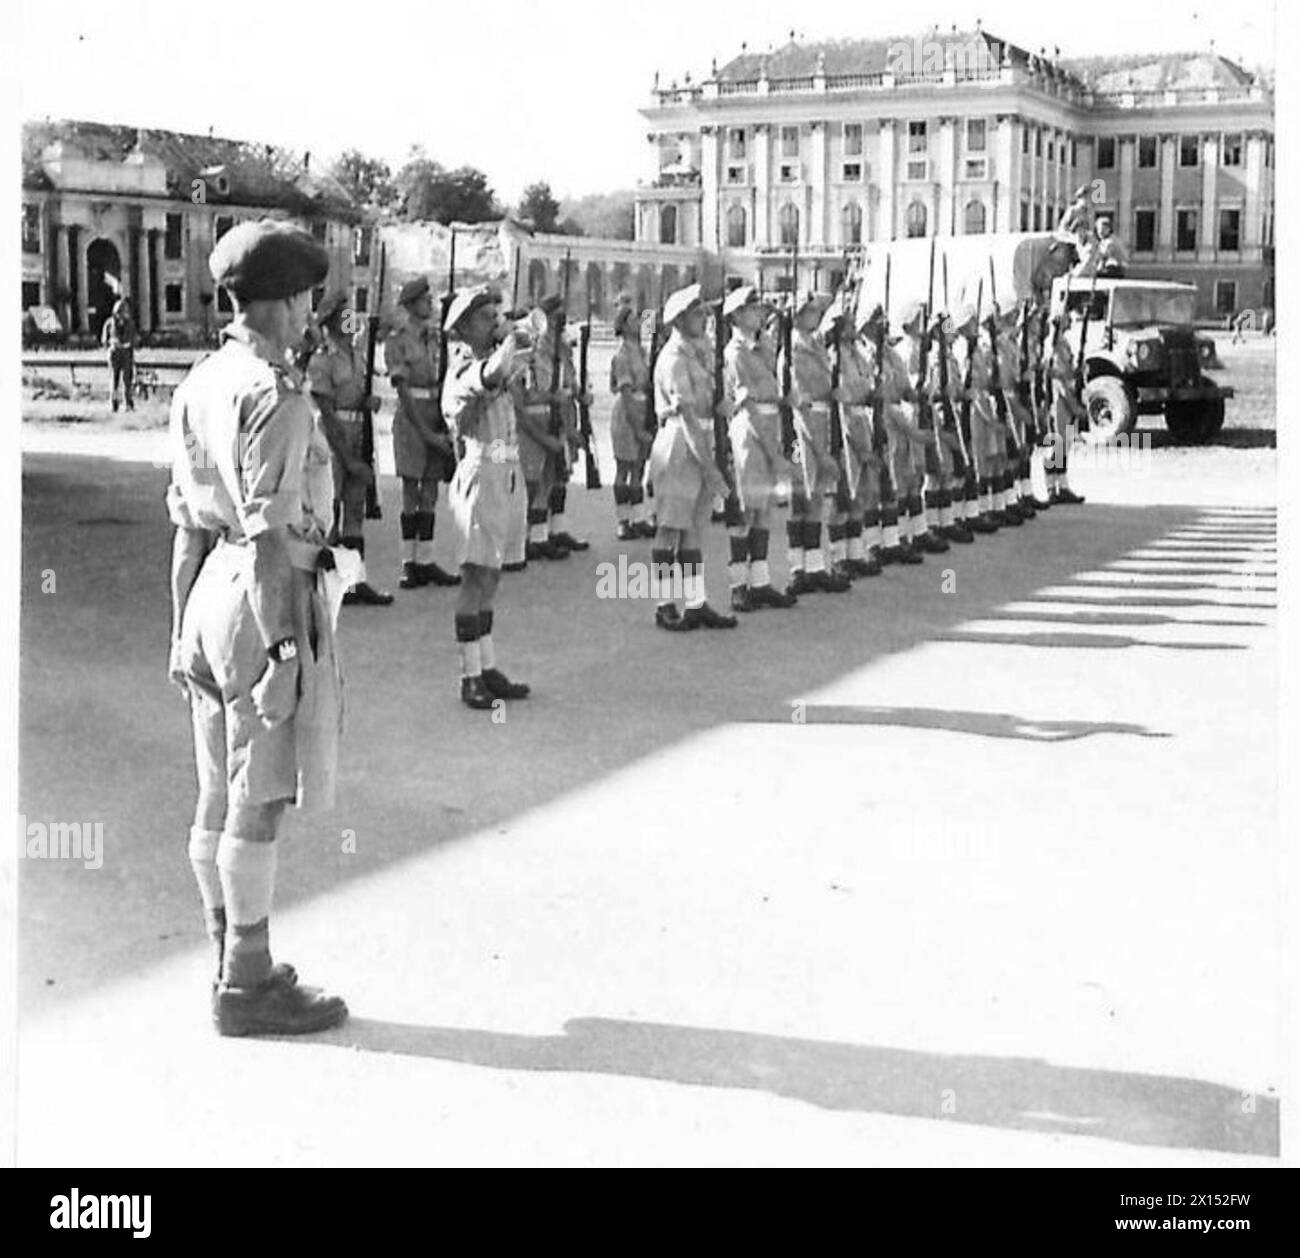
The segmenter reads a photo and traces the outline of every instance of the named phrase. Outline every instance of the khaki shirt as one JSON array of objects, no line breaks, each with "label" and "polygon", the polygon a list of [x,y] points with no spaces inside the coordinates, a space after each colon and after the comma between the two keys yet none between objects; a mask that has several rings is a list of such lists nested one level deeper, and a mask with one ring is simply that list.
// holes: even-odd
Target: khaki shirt
[{"label": "khaki shirt", "polygon": [[352,411],[360,409],[365,399],[364,380],[365,362],[357,348],[350,342],[341,343],[332,338],[327,338],[323,347],[315,353],[309,361],[307,374],[309,391],[314,396],[329,400],[336,411]]},{"label": "khaki shirt", "polygon": [[517,460],[515,405],[507,388],[489,386],[484,380],[484,370],[490,354],[477,355],[465,341],[455,340],[448,344],[448,369],[442,396],[443,413],[454,436],[463,442],[463,462],[473,463],[489,456],[497,462]]},{"label": "khaki shirt", "polygon": [[636,392],[643,392],[649,385],[649,371],[645,353],[638,342],[621,341],[611,361],[610,368],[610,391],[616,393],[623,387],[627,387]]},{"label": "khaki shirt", "polygon": [[829,404],[832,392],[830,356],[820,337],[815,334],[796,330],[792,337],[791,381],[795,404],[801,408],[814,404]]},{"label": "khaki shirt", "polygon": [[295,536],[315,541],[329,529],[332,511],[332,483],[328,485],[329,457],[296,373],[258,334],[238,324],[224,330],[221,349],[197,363],[173,395],[170,418],[172,478],[167,497],[170,518],[177,527],[205,529],[236,543],[251,540],[272,528],[284,526]]},{"label": "khaki shirt", "polygon": [[711,375],[705,364],[701,362],[696,347],[674,329],[657,358],[654,371],[655,409],[660,424],[679,417],[706,424],[711,420],[713,407]]},{"label": "khaki shirt", "polygon": [[388,376],[395,384],[401,380],[407,387],[424,389],[437,387],[439,338],[431,322],[418,321],[407,316],[388,336],[384,343],[385,364]]},{"label": "khaki shirt", "polygon": [[782,394],[773,364],[769,359],[760,337],[749,337],[737,327],[724,351],[724,385],[727,398],[733,409],[739,409],[749,404],[777,405]]}]

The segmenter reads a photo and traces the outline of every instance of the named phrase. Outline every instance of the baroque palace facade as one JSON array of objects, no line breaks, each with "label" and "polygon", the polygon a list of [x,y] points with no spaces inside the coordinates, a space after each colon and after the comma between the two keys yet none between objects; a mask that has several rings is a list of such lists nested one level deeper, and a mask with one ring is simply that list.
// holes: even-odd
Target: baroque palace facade
[{"label": "baroque palace facade", "polygon": [[310,155],[297,156],[279,148],[213,137],[73,121],[26,123],[23,132],[22,232],[22,307],[52,309],[61,329],[75,335],[96,336],[119,294],[131,298],[139,327],[151,340],[206,338],[232,311],[224,290],[215,291],[206,264],[215,243],[237,222],[269,216],[290,219],[309,229],[331,254],[331,273],[350,289],[363,311],[370,297],[375,231],[359,207],[335,180],[310,170]]},{"label": "baroque palace facade", "polygon": [[1095,211],[1110,213],[1131,257],[1130,274],[1194,282],[1203,318],[1273,304],[1274,127],[1272,90],[1238,65],[1212,52],[1063,60],[1031,53],[978,29],[911,39],[792,43],[764,55],[745,52],[700,82],[655,86],[652,105],[643,111],[653,155],[653,177],[639,188],[635,220],[638,241],[696,247],[728,277],[778,289],[789,286],[792,252],[798,250],[801,284],[833,285],[854,245],[897,237],[1051,230],[1079,185],[1090,185]]}]

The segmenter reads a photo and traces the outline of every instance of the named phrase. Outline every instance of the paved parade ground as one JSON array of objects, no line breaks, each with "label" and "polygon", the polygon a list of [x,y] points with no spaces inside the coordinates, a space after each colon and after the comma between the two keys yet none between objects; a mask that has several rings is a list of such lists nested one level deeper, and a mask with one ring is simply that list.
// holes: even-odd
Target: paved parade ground
[{"label": "paved parade ground", "polygon": [[[1275,497],[1270,345],[1220,346],[1247,422],[1204,451],[1159,447],[1078,466],[1073,481],[1090,501],[906,569],[744,620],[734,634],[656,632],[650,603],[596,598],[599,564],[649,555],[648,543],[614,543],[610,493],[570,489],[570,516],[592,550],[503,579],[496,634],[502,666],[535,688],[500,724],[459,704],[450,590],[400,592],[392,609],[345,608],[341,630],[349,710],[337,811],[291,821],[283,847],[272,942],[276,955],[347,998],[353,1015],[340,1029],[299,1042],[219,1040],[208,1023],[209,957],[185,847],[194,787],[185,704],[166,682],[168,531],[155,432],[98,444],[25,425],[21,808],[27,822],[103,823],[102,863],[24,860],[20,877],[19,1164],[583,1164],[1266,1165],[1278,1156]],[[383,478],[384,522],[369,529],[372,573],[395,588],[397,483]],[[725,604],[725,537],[714,529],[706,559],[711,601]]]}]

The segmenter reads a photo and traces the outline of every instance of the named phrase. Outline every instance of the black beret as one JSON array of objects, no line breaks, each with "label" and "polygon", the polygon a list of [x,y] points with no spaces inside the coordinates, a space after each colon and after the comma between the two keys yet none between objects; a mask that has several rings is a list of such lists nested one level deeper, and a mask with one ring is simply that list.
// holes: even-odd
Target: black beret
[{"label": "black beret", "polygon": [[228,231],[220,240],[209,257],[209,268],[214,280],[242,302],[283,299],[314,288],[324,280],[329,271],[329,257],[324,248],[306,231],[278,220],[262,220],[242,224]]}]

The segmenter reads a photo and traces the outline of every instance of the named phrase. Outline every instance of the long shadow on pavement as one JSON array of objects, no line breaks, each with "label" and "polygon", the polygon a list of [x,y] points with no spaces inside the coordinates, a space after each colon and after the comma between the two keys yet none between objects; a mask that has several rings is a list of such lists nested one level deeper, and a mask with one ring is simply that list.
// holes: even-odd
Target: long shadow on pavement
[{"label": "long shadow on pavement", "polygon": [[603,1074],[698,1086],[754,1090],[831,1110],[920,1118],[1063,1135],[1084,1135],[1123,1143],[1277,1157],[1279,1150],[1279,1104],[1273,1095],[1256,1096],[1203,1080],[1057,1065],[1040,1059],[947,1054],[799,1039],[744,1032],[591,1017],[566,1021],[563,1036],[537,1036],[355,1019],[318,1041],[346,1048],[448,1061],[498,1069]]},{"label": "long shadow on pavement", "polygon": [[[504,829],[522,814],[710,728],[766,717],[866,664],[938,639],[990,642],[959,627],[1031,598],[1122,608],[1267,606],[1184,591],[1043,593],[1205,516],[1194,506],[1095,506],[1052,510],[1036,522],[857,585],[849,595],[805,597],[793,611],[755,613],[733,633],[664,634],[653,629],[650,602],[596,599],[597,565],[621,553],[648,560],[649,545],[614,543],[609,490],[587,495],[575,485],[569,493],[571,523],[594,539],[590,553],[505,578],[498,601],[498,654],[506,670],[533,683],[536,693],[499,723],[458,703],[452,590],[403,592],[390,609],[346,608],[341,633],[350,704],[336,811],[328,819],[295,818],[282,845],[276,903],[285,908],[485,828]],[[24,474],[20,801],[26,819],[103,822],[104,867],[93,872],[70,860],[21,862],[20,995],[25,1013],[49,1000],[82,992],[201,942],[200,912],[184,850],[195,796],[185,703],[166,681],[170,532],[161,502],[167,473],[147,465],[67,456],[30,456]],[[368,531],[370,569],[380,580],[397,569],[397,488],[383,478],[384,521]],[[1144,645],[1132,636],[1004,635],[1009,644],[1069,649]],[[725,534],[718,528],[708,538],[708,576],[714,603],[724,602]],[[1036,728],[1013,714],[955,713],[923,719],[986,723],[983,733]],[[1050,653],[1025,652],[1025,687]],[[1163,648],[1204,649],[1237,644],[1165,643]],[[439,520],[439,561],[446,562],[449,536]],[[1038,722],[1054,738],[1072,723]],[[957,573],[957,593],[944,590],[944,572]]]}]

